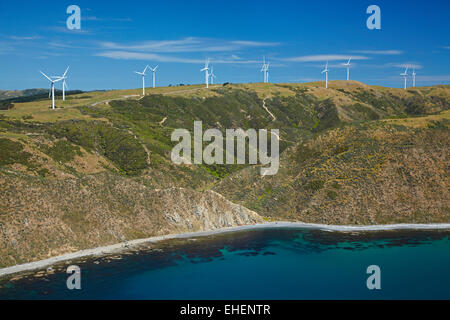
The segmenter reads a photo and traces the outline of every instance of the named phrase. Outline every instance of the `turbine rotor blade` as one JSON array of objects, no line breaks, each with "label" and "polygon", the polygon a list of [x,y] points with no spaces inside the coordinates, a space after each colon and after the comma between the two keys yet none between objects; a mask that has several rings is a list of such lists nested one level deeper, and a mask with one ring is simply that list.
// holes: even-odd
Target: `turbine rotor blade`
[{"label": "turbine rotor blade", "polygon": [[39,72],[46,77],[49,81],[53,82],[53,80],[41,71]]},{"label": "turbine rotor blade", "polygon": [[65,77],[69,69],[69,65],[63,75],[63,77]]}]

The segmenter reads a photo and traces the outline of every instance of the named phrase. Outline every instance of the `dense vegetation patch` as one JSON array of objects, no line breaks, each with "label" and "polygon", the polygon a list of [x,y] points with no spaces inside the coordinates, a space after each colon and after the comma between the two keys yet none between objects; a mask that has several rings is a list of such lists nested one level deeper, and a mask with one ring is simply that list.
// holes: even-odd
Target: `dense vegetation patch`
[{"label": "dense vegetation patch", "polygon": [[[147,166],[147,154],[140,143],[127,131],[115,128],[110,125],[100,121],[86,122],[88,121],[71,121],[52,124],[47,128],[48,132],[59,138],[64,138],[73,143],[81,146],[87,150],[104,156],[110,160],[123,172],[128,175],[139,175]],[[63,145],[59,150],[68,146]]]},{"label": "dense vegetation patch", "polygon": [[9,110],[13,108],[14,106],[14,104],[8,101],[0,101],[0,110]]},{"label": "dense vegetation patch", "polygon": [[26,166],[30,166],[29,159],[31,158],[31,154],[27,152],[23,151],[24,147],[20,142],[15,141],[5,138],[0,138],[0,165],[10,165],[16,163],[18,163]]},{"label": "dense vegetation patch", "polygon": [[62,162],[69,162],[69,161],[73,160],[76,155],[81,156],[82,154],[79,146],[76,146],[66,140],[58,140],[53,146],[49,147],[44,147],[44,152],[51,156],[54,160]]}]

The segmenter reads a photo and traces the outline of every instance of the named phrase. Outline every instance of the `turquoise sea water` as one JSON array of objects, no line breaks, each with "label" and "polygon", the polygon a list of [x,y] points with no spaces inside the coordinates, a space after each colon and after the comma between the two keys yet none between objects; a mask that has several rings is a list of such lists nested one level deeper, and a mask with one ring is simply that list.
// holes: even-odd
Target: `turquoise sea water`
[{"label": "turquoise sea water", "polygon": [[[279,228],[231,233],[185,240],[168,241],[157,245],[163,250],[146,250],[123,256],[121,261],[105,258],[78,263],[81,269],[81,290],[68,290],[66,286],[67,275],[64,270],[38,278],[32,276],[16,281],[0,281],[0,299],[450,299],[450,231],[397,231],[354,233],[329,232],[314,230]],[[378,265],[381,269],[381,290],[368,290],[366,284],[369,275],[365,271],[369,265]]]}]

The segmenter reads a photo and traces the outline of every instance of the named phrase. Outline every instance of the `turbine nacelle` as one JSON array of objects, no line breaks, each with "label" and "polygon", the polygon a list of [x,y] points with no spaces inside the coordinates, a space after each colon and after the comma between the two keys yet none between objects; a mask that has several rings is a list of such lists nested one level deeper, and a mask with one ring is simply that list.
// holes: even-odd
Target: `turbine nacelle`
[{"label": "turbine nacelle", "polygon": [[53,84],[60,81],[64,79],[63,77],[55,77],[57,76],[50,77],[46,75],[46,74],[41,71],[40,72],[41,74],[49,80]]},{"label": "turbine nacelle", "polygon": [[53,78],[48,76],[44,73],[41,70],[40,72],[41,74],[51,82],[51,84],[49,92],[49,99],[51,96],[52,102],[52,109],[55,109],[55,93],[54,91],[55,83],[63,80],[64,79],[66,78],[62,77],[53,77]]},{"label": "turbine nacelle", "polygon": [[409,67],[406,67],[406,68],[405,72],[400,74],[402,76],[406,76],[409,74],[407,72]]},{"label": "turbine nacelle", "polygon": [[327,62],[324,70],[320,73],[323,73],[321,74],[329,72],[328,67],[328,62]]},{"label": "turbine nacelle", "polygon": [[200,70],[201,72],[205,71],[209,71],[209,58],[207,61],[206,59],[205,66],[204,68]]},{"label": "turbine nacelle", "polygon": [[266,63],[265,57],[263,57],[263,63],[262,67],[261,72],[264,72],[264,83],[268,83],[269,77],[269,69],[270,63]]},{"label": "turbine nacelle", "polygon": [[199,71],[201,72],[205,71],[205,80],[206,88],[209,88],[209,75],[210,77],[209,70],[210,70],[209,67],[209,59],[207,59],[205,63],[205,67]]},{"label": "turbine nacelle", "polygon": [[145,96],[145,80],[146,72],[149,67],[147,64],[145,68],[143,71],[144,72],[139,72],[135,71],[135,73],[142,76],[142,95]]},{"label": "turbine nacelle", "polygon": [[150,67],[147,65],[144,70],[143,72],[139,72],[135,71],[136,74],[144,76],[146,75],[146,70]]}]

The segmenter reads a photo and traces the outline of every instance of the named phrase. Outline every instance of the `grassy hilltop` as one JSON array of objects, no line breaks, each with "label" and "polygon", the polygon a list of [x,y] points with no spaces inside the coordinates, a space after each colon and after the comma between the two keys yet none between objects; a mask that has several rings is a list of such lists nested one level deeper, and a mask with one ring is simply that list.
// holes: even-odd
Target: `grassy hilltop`
[{"label": "grassy hilltop", "polygon": [[[29,102],[15,102],[10,109],[0,111],[0,266],[12,265],[86,248],[167,233],[203,230],[273,219],[336,224],[365,224],[450,222],[448,164],[450,110],[450,86],[419,87],[405,90],[366,85],[355,81],[332,81],[326,90],[322,82],[303,84],[244,84],[214,85],[208,91],[200,85],[147,89],[148,96],[139,97],[140,89],[90,92],[69,95],[65,102],[56,100],[57,110],[51,110],[49,100],[40,98]],[[171,131],[179,127],[192,131],[194,120],[202,120],[204,128],[280,129],[281,168],[278,175],[261,177],[258,166],[236,165],[174,165],[169,158],[173,144],[170,140]]]}]

